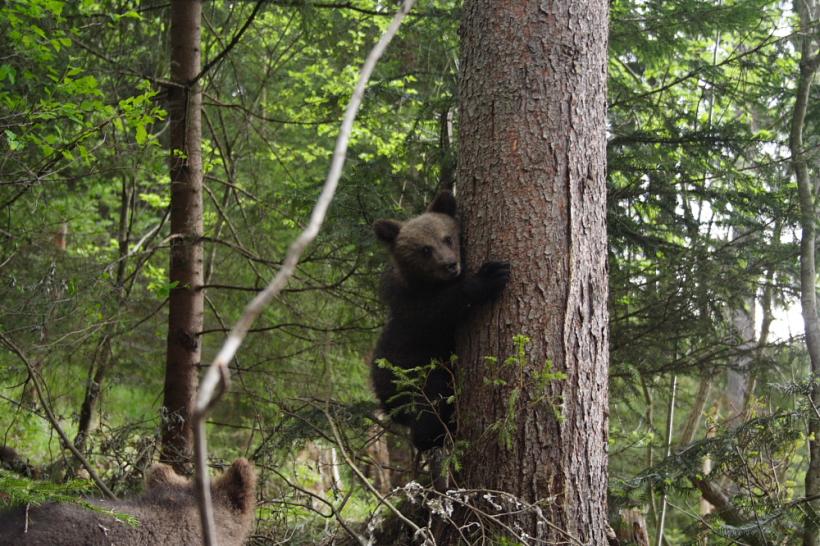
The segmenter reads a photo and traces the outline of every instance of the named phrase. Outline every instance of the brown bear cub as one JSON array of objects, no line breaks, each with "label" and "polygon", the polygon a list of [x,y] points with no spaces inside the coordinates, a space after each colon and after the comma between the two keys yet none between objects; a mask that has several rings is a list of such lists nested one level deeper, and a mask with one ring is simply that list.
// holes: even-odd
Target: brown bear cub
[{"label": "brown bear cub", "polygon": [[[104,510],[136,517],[140,524],[135,527],[117,520],[112,516],[72,504],[49,503],[36,507],[19,507],[0,513],[0,546],[200,546],[203,541],[199,514],[193,482],[177,475],[168,465],[156,464],[146,474],[146,491],[136,499],[117,501],[91,500],[92,504]],[[241,546],[245,541],[254,523],[256,477],[252,466],[246,459],[239,459],[211,485],[218,544],[222,546]]]},{"label": "brown bear cub", "polygon": [[[382,296],[389,308],[388,320],[374,351],[371,367],[374,389],[383,407],[395,422],[410,428],[413,445],[421,451],[442,446],[448,431],[453,432],[455,428],[453,405],[449,399],[454,393],[451,357],[455,351],[455,330],[473,307],[497,298],[509,280],[510,268],[506,262],[486,262],[474,275],[463,271],[460,248],[460,226],[456,219],[456,201],[452,194],[446,191],[438,194],[426,212],[403,223],[395,220],[378,220],[373,224],[376,237],[388,245],[393,265],[384,273],[382,281]],[[398,388],[396,374],[390,367],[407,370],[428,365],[435,361],[435,367],[425,376],[422,390]],[[388,361],[389,366],[379,365],[382,360]]]}]

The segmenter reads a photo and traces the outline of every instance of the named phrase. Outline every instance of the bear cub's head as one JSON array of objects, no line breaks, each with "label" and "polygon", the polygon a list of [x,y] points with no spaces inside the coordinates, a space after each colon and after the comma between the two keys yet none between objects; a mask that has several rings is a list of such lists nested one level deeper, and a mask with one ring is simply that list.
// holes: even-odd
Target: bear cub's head
[{"label": "bear cub's head", "polygon": [[373,227],[377,238],[387,244],[399,273],[407,280],[426,282],[447,282],[458,278],[462,272],[460,249],[460,227],[455,218],[456,210],[456,200],[450,191],[442,191],[436,197],[424,213],[404,222],[387,219],[376,220]]}]

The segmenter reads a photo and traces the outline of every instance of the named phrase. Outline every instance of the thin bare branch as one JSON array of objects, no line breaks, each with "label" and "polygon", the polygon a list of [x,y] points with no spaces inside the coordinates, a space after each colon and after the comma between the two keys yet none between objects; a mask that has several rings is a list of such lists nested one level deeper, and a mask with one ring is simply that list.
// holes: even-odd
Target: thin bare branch
[{"label": "thin bare branch", "polygon": [[243,25],[236,33],[224,49],[205,65],[197,75],[188,85],[191,86],[198,82],[202,77],[237,45],[241,37],[250,26],[256,17],[264,1],[265,0],[257,0],[256,4],[253,9],[250,15]]},{"label": "thin bare branch", "polygon": [[326,409],[323,412],[331,428],[336,443],[346,463],[353,471],[359,479],[380,502],[386,506],[404,523],[414,530],[416,536],[423,534],[434,544],[434,538],[430,534],[430,530],[425,528],[420,527],[402,513],[374,487],[348,455],[334,421]]}]

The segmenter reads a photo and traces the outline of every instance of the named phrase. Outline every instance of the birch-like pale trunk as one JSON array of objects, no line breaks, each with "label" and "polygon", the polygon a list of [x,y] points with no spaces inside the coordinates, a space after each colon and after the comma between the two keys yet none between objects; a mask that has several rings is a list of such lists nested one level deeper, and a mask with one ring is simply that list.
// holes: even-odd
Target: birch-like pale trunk
[{"label": "birch-like pale trunk", "polygon": [[809,412],[809,464],[805,479],[805,497],[812,498],[804,525],[803,546],[820,546],[820,499],[816,498],[820,493],[820,417],[816,414],[820,408],[820,328],[818,323],[816,259],[815,255],[817,214],[816,203],[819,182],[810,180],[809,168],[803,134],[811,87],[820,63],[820,54],[817,50],[816,20],[812,20],[812,14],[817,14],[817,2],[810,0],[795,0],[795,10],[799,15],[800,27],[798,36],[801,50],[800,65],[790,137],[790,149],[792,157],[792,164],[797,182],[800,210],[801,237],[800,246],[800,280],[801,308],[805,331],[805,339],[810,361],[812,383],[810,402],[813,407]]}]

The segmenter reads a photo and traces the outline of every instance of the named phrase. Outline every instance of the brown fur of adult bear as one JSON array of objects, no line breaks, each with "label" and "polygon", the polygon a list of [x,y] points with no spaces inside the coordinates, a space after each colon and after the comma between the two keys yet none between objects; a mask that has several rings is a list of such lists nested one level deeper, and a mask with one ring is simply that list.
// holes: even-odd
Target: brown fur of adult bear
[{"label": "brown fur of adult bear", "polygon": [[[450,361],[455,349],[455,331],[474,306],[491,301],[498,297],[509,280],[510,268],[506,262],[488,262],[483,264],[477,273],[464,272],[460,247],[460,226],[456,219],[456,200],[450,192],[440,192],[424,213],[405,222],[393,220],[379,220],[374,223],[374,230],[378,238],[389,247],[393,265],[385,273],[382,280],[382,296],[389,308],[389,318],[375,348],[371,364],[371,373],[375,391],[384,408],[395,422],[410,428],[413,444],[421,451],[443,446],[447,431],[455,431],[453,404],[448,401],[454,392]],[[382,358],[393,366],[408,369],[427,365],[434,361],[439,364],[426,376],[422,393],[397,390],[394,371],[377,365]]]},{"label": "brown fur of adult bear", "polygon": [[[72,504],[49,503],[27,510],[22,506],[0,513],[0,546],[199,546],[203,543],[198,508],[192,482],[178,475],[167,465],[157,464],[150,469],[146,477],[146,491],[136,499],[117,501],[89,500],[92,504],[119,514],[130,514],[139,520],[139,525],[134,527],[111,516]],[[256,477],[253,467],[246,459],[239,459],[211,485],[218,543],[222,546],[239,546],[244,543],[254,522]]]}]

